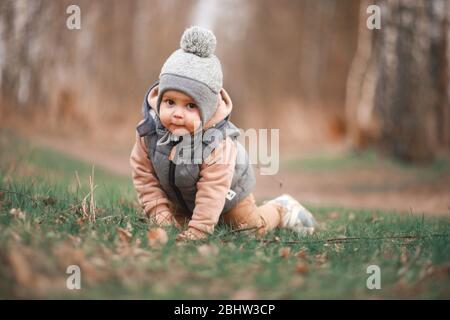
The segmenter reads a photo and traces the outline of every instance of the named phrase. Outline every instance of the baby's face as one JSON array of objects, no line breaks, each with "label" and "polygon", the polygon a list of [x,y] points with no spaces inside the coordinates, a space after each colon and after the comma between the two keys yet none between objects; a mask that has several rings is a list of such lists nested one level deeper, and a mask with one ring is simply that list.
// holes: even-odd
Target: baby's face
[{"label": "baby's face", "polygon": [[201,124],[200,110],[191,97],[178,91],[171,90],[165,92],[163,95],[160,106],[160,118],[162,125],[175,135],[180,136],[184,135],[188,133],[193,133]]}]

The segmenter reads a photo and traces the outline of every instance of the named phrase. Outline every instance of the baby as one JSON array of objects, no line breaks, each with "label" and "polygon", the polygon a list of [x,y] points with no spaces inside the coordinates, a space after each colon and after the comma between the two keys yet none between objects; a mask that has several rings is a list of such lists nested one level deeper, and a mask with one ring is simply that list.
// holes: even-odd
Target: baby
[{"label": "baby", "polygon": [[231,98],[222,86],[223,79],[220,61],[215,55],[216,39],[212,31],[196,26],[185,30],[180,42],[181,48],[177,50],[167,59],[162,68],[158,82],[151,86],[145,96],[142,108],[144,118],[137,126],[136,141],[130,156],[133,182],[137,192],[139,201],[148,217],[158,225],[173,225],[180,229],[177,240],[201,240],[213,233],[215,225],[221,222],[235,228],[254,228],[259,236],[277,227],[287,228],[303,234],[311,234],[314,230],[316,223],[312,215],[294,199],[288,195],[283,195],[258,207],[252,193],[255,182],[254,172],[245,149],[237,140],[240,131],[228,120],[233,107]]}]

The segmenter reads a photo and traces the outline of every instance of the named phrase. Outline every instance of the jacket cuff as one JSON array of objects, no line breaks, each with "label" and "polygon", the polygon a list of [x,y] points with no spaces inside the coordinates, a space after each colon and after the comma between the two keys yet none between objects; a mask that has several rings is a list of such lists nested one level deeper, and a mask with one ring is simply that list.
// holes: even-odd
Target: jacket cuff
[{"label": "jacket cuff", "polygon": [[193,228],[208,234],[212,234],[214,231],[214,225],[207,225],[196,222],[191,220],[188,225],[189,228]]},{"label": "jacket cuff", "polygon": [[148,217],[155,215],[156,215],[165,211],[171,212],[169,207],[168,204],[164,203],[162,203],[155,206],[148,206],[145,208],[145,212]]}]

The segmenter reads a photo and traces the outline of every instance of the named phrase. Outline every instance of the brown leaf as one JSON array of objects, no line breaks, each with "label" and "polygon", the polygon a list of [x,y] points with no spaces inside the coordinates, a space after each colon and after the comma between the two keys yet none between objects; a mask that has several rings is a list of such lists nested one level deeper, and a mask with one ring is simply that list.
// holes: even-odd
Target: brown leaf
[{"label": "brown leaf", "polygon": [[203,244],[197,248],[198,253],[202,256],[206,257],[207,256],[216,256],[219,252],[219,251],[218,247],[213,245]]},{"label": "brown leaf", "polygon": [[399,277],[403,277],[407,272],[408,271],[408,267],[407,266],[403,266],[405,267],[400,268],[397,273],[397,274]]},{"label": "brown leaf", "polygon": [[73,245],[78,246],[82,243],[82,239],[80,237],[72,236],[74,235],[69,235],[68,238],[72,243]]},{"label": "brown leaf", "polygon": [[253,300],[257,298],[257,294],[255,290],[251,289],[240,289],[231,295],[231,299],[234,300]]},{"label": "brown leaf", "polygon": [[305,280],[303,276],[300,274],[302,274],[300,271],[299,275],[296,276],[291,279],[289,284],[291,288],[292,287],[301,287],[305,284]]},{"label": "brown leaf", "polygon": [[407,252],[405,248],[402,248],[402,251],[400,256],[400,260],[402,264],[402,265],[406,265],[408,261],[408,256]]},{"label": "brown leaf", "polygon": [[140,247],[142,241],[140,240],[142,239],[137,238],[139,239],[136,239],[135,243],[135,247],[138,248]]},{"label": "brown leaf", "polygon": [[118,227],[116,229],[117,234],[118,233],[120,241],[125,243],[129,243],[131,241],[132,237],[132,236],[131,232],[125,229]]},{"label": "brown leaf", "polygon": [[21,239],[20,235],[16,232],[12,230],[9,230],[9,233],[12,239],[16,242],[20,242],[21,240]]},{"label": "brown leaf", "polygon": [[382,217],[380,217],[375,214],[371,217],[371,220],[370,220],[372,223],[377,222],[383,221],[385,219]]},{"label": "brown leaf", "polygon": [[334,211],[328,214],[329,219],[334,220],[338,219],[339,217],[339,213]]},{"label": "brown leaf", "polygon": [[168,238],[167,234],[165,230],[161,228],[154,228],[150,230],[149,230],[147,235],[148,241],[150,246],[155,247],[157,247],[166,244],[168,240]]},{"label": "brown leaf", "polygon": [[387,260],[389,260],[393,258],[394,256],[393,252],[389,249],[385,249],[382,254],[383,258]]},{"label": "brown leaf", "polygon": [[296,273],[305,274],[309,272],[309,267],[306,263],[302,262],[298,262],[295,267],[295,271]]},{"label": "brown leaf", "polygon": [[33,280],[33,274],[31,270],[30,266],[26,258],[22,253],[19,247],[12,249],[9,254],[9,262],[15,278],[18,283],[23,286],[27,286],[31,284]]},{"label": "brown leaf", "polygon": [[[447,263],[441,266],[436,267],[434,271],[434,275],[439,276],[440,276],[445,279],[448,279],[450,275],[450,263]],[[432,271],[431,273],[433,273]]]},{"label": "brown leaf", "polygon": [[279,251],[279,253],[280,257],[284,258],[288,258],[290,256],[291,248],[289,247],[282,247]]},{"label": "brown leaf", "polygon": [[316,262],[317,265],[319,266],[325,264],[327,261],[327,257],[326,253],[321,253],[323,254],[318,254],[315,256]]},{"label": "brown leaf", "polygon": [[296,257],[300,259],[305,259],[307,258],[306,249],[307,248],[301,248],[300,251],[299,250],[296,254]]},{"label": "brown leaf", "polygon": [[68,239],[57,244],[52,248],[52,252],[59,264],[62,268],[66,268],[68,265],[75,264],[81,266],[85,260],[85,256],[84,252],[80,249],[75,248],[72,240]]}]

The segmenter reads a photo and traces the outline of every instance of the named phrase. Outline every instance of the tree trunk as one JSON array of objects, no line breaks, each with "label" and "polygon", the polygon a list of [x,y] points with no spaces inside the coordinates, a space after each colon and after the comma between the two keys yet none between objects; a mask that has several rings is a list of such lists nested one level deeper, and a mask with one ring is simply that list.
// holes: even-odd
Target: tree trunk
[{"label": "tree trunk", "polygon": [[369,30],[364,26],[368,15],[365,11],[369,3],[362,3],[359,43],[357,52],[347,84],[347,120],[349,124],[349,137],[355,147],[365,146],[363,138],[368,136],[385,151],[396,158],[410,162],[419,162],[430,161],[442,150],[449,151],[449,94],[450,90],[448,78],[449,72],[448,64],[450,53],[448,45],[450,4],[445,0],[423,1],[393,0],[385,0],[377,3],[381,8],[381,30]]}]

